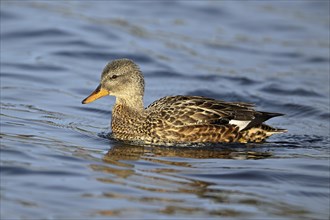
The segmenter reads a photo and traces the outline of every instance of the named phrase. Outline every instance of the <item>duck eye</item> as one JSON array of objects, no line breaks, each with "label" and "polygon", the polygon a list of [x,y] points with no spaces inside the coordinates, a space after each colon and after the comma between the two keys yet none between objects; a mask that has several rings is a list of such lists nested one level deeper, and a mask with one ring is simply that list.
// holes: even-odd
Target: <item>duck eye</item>
[{"label": "duck eye", "polygon": [[111,79],[115,79],[119,76],[116,75],[114,75],[109,78]]}]

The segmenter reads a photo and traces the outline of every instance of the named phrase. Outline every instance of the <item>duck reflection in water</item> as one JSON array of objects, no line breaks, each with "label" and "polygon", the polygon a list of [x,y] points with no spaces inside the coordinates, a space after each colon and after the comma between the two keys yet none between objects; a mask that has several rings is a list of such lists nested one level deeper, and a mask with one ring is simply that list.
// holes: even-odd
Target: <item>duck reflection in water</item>
[{"label": "duck reflection in water", "polygon": [[[103,160],[104,164],[94,164],[90,167],[97,172],[101,172],[105,174],[97,178],[98,181],[109,185],[110,189],[106,190],[102,192],[102,197],[110,199],[118,198],[141,204],[150,205],[155,206],[154,212],[164,214],[187,213],[196,215],[207,212],[209,216],[220,217],[241,217],[247,215],[244,211],[227,206],[235,200],[235,204],[239,204],[243,206],[254,206],[259,203],[259,208],[272,206],[275,212],[304,212],[298,207],[294,207],[284,203],[274,204],[261,197],[256,193],[243,190],[233,187],[235,190],[231,188],[233,184],[239,185],[243,179],[250,179],[255,180],[264,177],[247,171],[236,172],[235,170],[227,169],[216,172],[209,170],[205,163],[216,163],[220,166],[227,166],[226,164],[222,164],[220,160],[202,160],[215,158],[222,159],[261,159],[268,158],[272,155],[265,148],[239,144],[231,145],[221,145],[205,147],[160,147],[137,146],[120,143],[111,143],[111,149],[104,155]],[[134,207],[124,207],[122,208],[110,208],[106,210],[98,210],[96,214],[104,216],[121,216],[130,213],[133,215],[139,210]],[[202,199],[216,205],[217,209],[211,209],[207,211],[196,203],[197,199]],[[123,191],[117,191],[111,190],[111,188],[125,187]],[[248,182],[248,184],[260,184],[257,182],[253,183]],[[193,160],[190,158],[195,158],[200,160]]]},{"label": "duck reflection in water", "polygon": [[253,144],[232,144],[204,145],[187,147],[149,146],[143,146],[133,145],[121,143],[118,143],[111,146],[111,148],[104,157],[104,161],[108,162],[110,160],[137,160],[148,157],[150,159],[154,158],[167,157],[187,158],[204,159],[212,158],[227,159],[263,159],[272,156],[271,152],[264,150],[259,145],[256,149]]}]

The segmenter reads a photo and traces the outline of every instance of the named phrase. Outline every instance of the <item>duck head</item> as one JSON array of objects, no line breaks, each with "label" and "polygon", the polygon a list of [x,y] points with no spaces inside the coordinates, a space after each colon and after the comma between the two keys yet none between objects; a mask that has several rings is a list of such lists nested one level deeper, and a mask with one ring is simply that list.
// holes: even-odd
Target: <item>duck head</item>
[{"label": "duck head", "polygon": [[142,74],[139,68],[132,60],[128,59],[118,59],[108,63],[105,67],[102,72],[100,83],[98,87],[86,98],[82,102],[82,104],[86,104],[94,101],[100,98],[108,95],[125,100],[126,99],[128,100],[133,98],[140,97],[142,98],[144,94],[144,79]]}]

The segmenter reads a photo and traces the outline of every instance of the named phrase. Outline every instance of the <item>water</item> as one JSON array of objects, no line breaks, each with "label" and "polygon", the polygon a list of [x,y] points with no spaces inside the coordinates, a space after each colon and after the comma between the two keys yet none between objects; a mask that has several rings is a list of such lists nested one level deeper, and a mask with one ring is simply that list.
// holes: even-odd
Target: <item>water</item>
[{"label": "water", "polygon": [[[186,218],[283,219],[329,219],[329,117],[329,1],[267,1],[263,2],[217,1],[166,1],[161,2],[141,1],[1,1],[1,179],[0,202],[1,219],[84,219],[133,218],[170,219]],[[114,98],[104,98],[88,105],[81,105],[81,101],[97,86],[101,71],[108,60],[123,57],[131,58],[139,64],[145,75],[146,87],[145,106],[162,96],[179,94],[202,95],[233,101],[255,102],[259,110],[285,113],[286,116],[273,119],[268,124],[290,130],[286,134],[274,136],[265,144],[229,145],[218,144],[207,148],[151,147],[131,146],[102,137],[109,131],[109,121]]]}]

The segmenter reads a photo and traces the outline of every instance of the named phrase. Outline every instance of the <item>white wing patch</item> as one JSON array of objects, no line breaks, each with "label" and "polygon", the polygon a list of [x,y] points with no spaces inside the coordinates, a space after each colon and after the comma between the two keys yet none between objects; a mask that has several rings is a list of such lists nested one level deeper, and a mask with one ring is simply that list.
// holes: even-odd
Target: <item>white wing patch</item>
[{"label": "white wing patch", "polygon": [[239,131],[240,131],[246,127],[251,121],[234,120],[230,120],[229,123],[230,124],[237,125],[239,127]]}]

